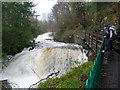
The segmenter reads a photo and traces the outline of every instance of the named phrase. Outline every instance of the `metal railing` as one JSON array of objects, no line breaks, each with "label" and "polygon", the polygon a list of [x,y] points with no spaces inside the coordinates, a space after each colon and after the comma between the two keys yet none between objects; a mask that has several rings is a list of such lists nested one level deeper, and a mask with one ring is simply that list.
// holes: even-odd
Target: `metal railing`
[{"label": "metal railing", "polygon": [[95,59],[94,64],[91,71],[90,72],[89,78],[86,80],[86,86],[84,86],[88,89],[93,88],[99,88],[100,86],[100,75],[103,62],[104,54],[103,49],[104,51],[104,40],[103,40],[100,48],[97,54],[96,61]]}]

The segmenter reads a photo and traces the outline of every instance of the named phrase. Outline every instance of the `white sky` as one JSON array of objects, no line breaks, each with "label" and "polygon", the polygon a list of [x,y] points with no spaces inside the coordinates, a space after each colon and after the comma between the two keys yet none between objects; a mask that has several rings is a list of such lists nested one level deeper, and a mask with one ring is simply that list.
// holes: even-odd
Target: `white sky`
[{"label": "white sky", "polygon": [[46,14],[50,13],[52,8],[57,2],[57,0],[34,0],[32,1],[36,4],[39,4],[34,7],[34,8],[37,13],[35,14],[40,15],[38,18],[40,20],[42,20],[46,18],[47,17]]}]

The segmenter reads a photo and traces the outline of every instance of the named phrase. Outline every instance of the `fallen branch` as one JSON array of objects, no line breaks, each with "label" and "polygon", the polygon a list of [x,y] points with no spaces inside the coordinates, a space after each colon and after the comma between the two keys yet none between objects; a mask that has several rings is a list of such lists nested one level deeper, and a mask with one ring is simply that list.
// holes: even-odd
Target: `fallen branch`
[{"label": "fallen branch", "polygon": [[41,82],[49,78],[49,77],[54,75],[57,76],[60,71],[57,72],[53,73],[52,73],[45,78],[44,78],[40,80],[34,84],[33,84],[28,88],[32,88]]}]

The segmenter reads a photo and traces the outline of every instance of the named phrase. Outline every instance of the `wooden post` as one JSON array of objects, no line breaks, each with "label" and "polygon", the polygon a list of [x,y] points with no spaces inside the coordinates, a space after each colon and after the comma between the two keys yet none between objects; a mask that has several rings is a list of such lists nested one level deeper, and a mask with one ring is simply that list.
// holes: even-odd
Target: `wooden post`
[{"label": "wooden post", "polygon": [[[97,53],[97,51],[101,48],[99,48],[101,44],[101,42],[103,41],[99,40],[99,35],[93,34],[89,34],[91,33],[87,34],[87,32],[85,38],[86,36],[86,42],[92,50],[96,53]],[[99,44],[100,44],[100,45],[99,46]]]},{"label": "wooden post", "polygon": [[96,50],[95,50],[97,54],[98,42],[98,37],[96,35]]}]

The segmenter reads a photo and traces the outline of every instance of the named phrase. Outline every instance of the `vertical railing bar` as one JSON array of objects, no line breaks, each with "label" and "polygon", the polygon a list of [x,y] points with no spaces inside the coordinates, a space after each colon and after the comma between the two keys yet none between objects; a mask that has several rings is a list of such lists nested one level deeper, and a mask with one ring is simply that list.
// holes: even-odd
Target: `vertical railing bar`
[{"label": "vertical railing bar", "polygon": [[[101,68],[102,68],[102,61],[104,54],[102,51],[104,49],[104,38],[103,41],[99,50],[99,49],[98,54],[95,60],[95,63],[94,66],[93,66],[94,68],[91,69],[94,70],[93,72],[94,72],[95,75],[94,78],[91,77],[92,76],[90,72],[90,77],[87,79],[87,82],[86,82],[86,87],[88,89],[88,88],[98,88],[99,87],[99,83],[100,83],[100,72],[101,72]],[[96,42],[96,52],[98,47],[97,47],[97,42]],[[92,78],[93,80],[92,81],[88,81],[91,80],[90,78]],[[92,82],[92,84],[90,84],[90,82]],[[96,39],[96,41],[98,40]],[[88,85],[89,83],[90,85]],[[92,86],[89,86],[92,85]],[[91,71],[92,72],[92,71]],[[92,74],[93,74],[93,73]]]}]

